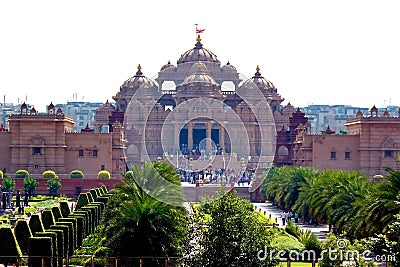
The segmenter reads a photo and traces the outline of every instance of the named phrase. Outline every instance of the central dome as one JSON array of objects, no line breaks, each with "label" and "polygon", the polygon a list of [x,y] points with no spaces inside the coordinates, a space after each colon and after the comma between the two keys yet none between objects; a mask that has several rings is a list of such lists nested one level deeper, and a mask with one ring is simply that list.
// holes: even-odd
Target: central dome
[{"label": "central dome", "polygon": [[209,75],[209,72],[207,68],[203,63],[199,62],[198,62],[194,64],[193,65],[190,70],[190,75],[185,78],[181,85],[185,85],[197,83],[207,84],[215,86],[219,86],[218,85],[212,76]]},{"label": "central dome", "polygon": [[197,43],[196,43],[194,48],[187,51],[183,54],[181,56],[177,62],[177,64],[189,62],[196,62],[200,61],[207,62],[213,62],[220,63],[220,61],[218,60],[216,55],[212,52],[204,48],[203,49],[203,44],[201,42],[200,34],[197,38]]}]

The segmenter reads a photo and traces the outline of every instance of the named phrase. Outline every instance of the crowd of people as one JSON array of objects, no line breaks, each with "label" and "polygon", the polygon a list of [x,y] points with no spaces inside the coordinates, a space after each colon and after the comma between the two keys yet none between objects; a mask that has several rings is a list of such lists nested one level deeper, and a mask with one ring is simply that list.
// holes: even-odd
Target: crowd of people
[{"label": "crowd of people", "polygon": [[283,227],[288,221],[292,221],[292,219],[294,219],[294,223],[298,224],[299,222],[299,214],[297,212],[293,213],[291,212],[293,211],[282,211],[281,214],[282,223]]}]

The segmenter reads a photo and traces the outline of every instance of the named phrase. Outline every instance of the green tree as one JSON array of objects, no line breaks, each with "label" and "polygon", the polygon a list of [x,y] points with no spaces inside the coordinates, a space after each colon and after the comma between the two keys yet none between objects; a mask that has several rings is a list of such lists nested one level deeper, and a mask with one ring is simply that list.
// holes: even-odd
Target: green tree
[{"label": "green tree", "polygon": [[[186,233],[187,211],[181,206],[184,200],[181,187],[170,183],[166,183],[151,163],[146,163],[140,168],[134,165],[132,170],[126,173],[122,179],[122,183],[115,186],[114,193],[110,198],[106,209],[104,213],[103,222],[105,224],[104,233],[106,239],[105,244],[110,250],[111,256],[177,256],[181,255],[181,246]],[[173,205],[170,203],[176,203],[180,205]]]},{"label": "green tree", "polygon": [[36,179],[32,178],[24,178],[24,189],[28,191],[29,195],[33,195],[34,194],[39,183],[38,183]]},{"label": "green tree", "polygon": [[57,179],[51,179],[47,181],[46,186],[50,195],[54,197],[55,196],[57,195],[59,190],[61,187],[61,182]]},{"label": "green tree", "polygon": [[2,182],[2,184],[1,188],[3,192],[13,192],[15,188],[15,180],[11,178],[4,178]]}]

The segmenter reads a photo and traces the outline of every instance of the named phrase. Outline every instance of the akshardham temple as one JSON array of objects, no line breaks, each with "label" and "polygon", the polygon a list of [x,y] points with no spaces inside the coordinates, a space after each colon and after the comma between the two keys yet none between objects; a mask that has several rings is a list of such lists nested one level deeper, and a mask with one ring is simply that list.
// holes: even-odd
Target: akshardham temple
[{"label": "akshardham temple", "polygon": [[138,164],[146,160],[167,159],[177,167],[203,169],[211,165],[223,168],[268,168],[273,163],[278,166],[290,163],[291,144],[295,135],[291,136],[290,124],[295,124],[292,130],[302,121],[304,126],[307,122],[303,112],[299,119],[291,122],[289,118],[298,110],[290,104],[282,106],[283,99],[273,83],[262,75],[258,66],[254,75],[248,78],[238,72],[237,68],[229,62],[222,65],[216,54],[204,47],[200,35],[198,35],[194,47],[183,53],[174,65],[169,62],[161,67],[155,79],[151,79],[145,76],[139,63],[136,73],[122,84],[119,91],[113,98],[116,104],[114,109],[108,101],[96,111],[94,127],[96,131],[101,132],[104,126],[111,125],[116,121],[123,123],[127,147],[128,164]]}]

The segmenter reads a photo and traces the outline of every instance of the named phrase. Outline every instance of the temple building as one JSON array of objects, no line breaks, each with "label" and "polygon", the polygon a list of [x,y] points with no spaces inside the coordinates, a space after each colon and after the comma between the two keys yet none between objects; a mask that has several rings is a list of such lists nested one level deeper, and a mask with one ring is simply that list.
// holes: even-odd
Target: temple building
[{"label": "temple building", "polygon": [[57,108],[51,103],[47,108],[47,113],[38,113],[34,107],[30,108],[23,102],[19,113],[10,115],[8,119],[9,129],[0,128],[0,167],[6,169],[8,175],[13,176],[17,170],[27,170],[32,177],[40,178],[43,172],[49,170],[55,171],[59,178],[69,178],[69,173],[73,170],[81,170],[87,179],[97,179],[97,175],[100,170],[108,170],[114,179],[119,179],[126,168],[125,142],[122,124],[117,122],[113,124],[113,133],[96,133],[87,126],[79,132],[73,131],[74,119],[64,114],[61,108]]},{"label": "temple building", "polygon": [[298,166],[307,166],[323,170],[330,169],[340,169],[348,171],[361,171],[366,175],[370,177],[377,175],[386,175],[384,167],[390,167],[400,171],[400,108],[396,114],[390,114],[387,110],[380,116],[377,109],[374,105],[370,110],[370,114],[364,114],[359,110],[354,118],[347,119],[346,125],[346,134],[339,134],[327,127],[324,134],[311,134],[305,125],[300,124],[297,129],[297,133],[293,148],[293,165]]},{"label": "temple building", "polygon": [[[143,74],[141,65],[138,66],[136,74],[124,82],[115,96],[116,107],[112,108],[108,101],[97,110],[95,126],[97,132],[101,132],[104,127],[116,121],[123,122],[125,136],[127,140],[127,154],[128,164],[139,164],[143,161],[166,158],[177,167],[190,168],[206,168],[209,162],[222,168],[269,168],[273,162],[277,165],[292,163],[288,158],[291,146],[288,142],[294,138],[285,141],[282,137],[277,148],[277,129],[283,136],[290,135],[289,118],[298,110],[290,104],[282,106],[283,100],[273,83],[263,77],[258,66],[254,75],[250,78],[243,77],[229,61],[224,66],[214,53],[204,47],[198,34],[195,46],[182,54],[175,65],[170,62],[162,66],[156,78],[152,80]],[[300,120],[293,129],[297,129]]]}]

